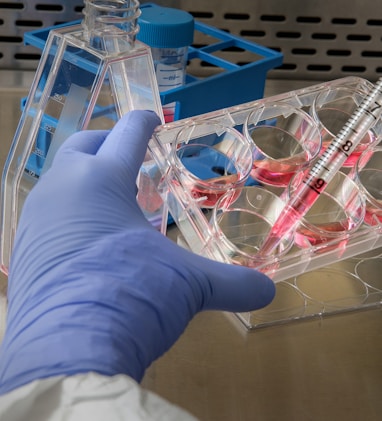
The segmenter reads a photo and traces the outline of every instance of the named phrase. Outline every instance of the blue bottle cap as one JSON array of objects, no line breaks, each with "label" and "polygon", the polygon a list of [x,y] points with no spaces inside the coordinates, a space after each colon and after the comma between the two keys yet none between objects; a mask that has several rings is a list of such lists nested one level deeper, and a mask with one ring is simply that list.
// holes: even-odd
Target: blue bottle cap
[{"label": "blue bottle cap", "polygon": [[187,12],[178,9],[156,6],[150,7],[141,7],[141,16],[137,19],[140,29],[137,35],[137,39],[151,47],[158,48],[178,48],[191,45],[193,41],[194,31],[194,19],[192,15]]}]

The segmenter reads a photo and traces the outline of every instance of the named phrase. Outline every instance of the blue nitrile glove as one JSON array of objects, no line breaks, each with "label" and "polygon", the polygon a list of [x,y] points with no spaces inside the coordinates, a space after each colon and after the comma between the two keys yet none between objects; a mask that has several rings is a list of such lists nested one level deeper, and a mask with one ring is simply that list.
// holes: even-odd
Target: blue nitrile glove
[{"label": "blue nitrile glove", "polygon": [[112,131],[82,131],[70,137],[59,150],[50,169],[42,177],[27,198],[19,223],[9,274],[9,306],[7,328],[0,354],[0,394],[37,379],[58,375],[70,375],[92,371],[107,375],[124,373],[139,381],[150,363],[170,348],[184,330],[197,311],[213,309],[233,311],[248,311],[265,306],[272,300],[275,291],[273,282],[264,275],[248,268],[210,261],[181,248],[153,228],[143,215],[136,202],[136,177],[153,130],[161,122],[152,111],[133,111],[122,118]]}]

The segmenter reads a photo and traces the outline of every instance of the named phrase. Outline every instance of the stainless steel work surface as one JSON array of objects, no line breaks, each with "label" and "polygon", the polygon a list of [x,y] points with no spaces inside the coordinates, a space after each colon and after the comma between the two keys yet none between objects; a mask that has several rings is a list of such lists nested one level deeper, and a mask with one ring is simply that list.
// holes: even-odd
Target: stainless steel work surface
[{"label": "stainless steel work surface", "polygon": [[[196,316],[174,347],[149,368],[143,382],[144,386],[175,403],[184,407],[204,421],[257,421],[298,421],[302,420],[377,421],[382,417],[382,315],[380,307],[368,310],[352,312],[258,329],[252,332],[247,332],[235,316],[220,312],[205,312]],[[0,71],[0,112],[1,136],[0,159],[3,166],[20,114],[20,98],[25,96],[34,73],[17,71]],[[311,85],[312,82],[269,80],[266,86],[266,96]],[[2,275],[0,282],[0,338],[4,322],[6,278]],[[378,263],[371,268],[370,276],[377,276],[382,265]]]}]

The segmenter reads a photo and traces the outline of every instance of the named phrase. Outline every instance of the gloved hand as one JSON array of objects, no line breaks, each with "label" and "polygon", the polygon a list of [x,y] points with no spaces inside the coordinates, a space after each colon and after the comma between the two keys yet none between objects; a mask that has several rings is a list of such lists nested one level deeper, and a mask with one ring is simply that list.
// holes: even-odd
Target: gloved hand
[{"label": "gloved hand", "polygon": [[248,268],[210,261],[181,248],[153,228],[145,218],[136,202],[136,177],[153,130],[161,122],[152,111],[133,111],[122,118],[111,131],[82,131],[71,136],[58,151],[51,167],[41,178],[27,198],[19,223],[9,272],[9,303],[7,327],[0,354],[0,394],[37,379],[58,375],[70,375],[92,371],[107,375],[124,373],[140,381],[147,367],[173,345],[197,311],[208,310],[249,311],[266,305],[274,298],[274,283],[264,275]]}]

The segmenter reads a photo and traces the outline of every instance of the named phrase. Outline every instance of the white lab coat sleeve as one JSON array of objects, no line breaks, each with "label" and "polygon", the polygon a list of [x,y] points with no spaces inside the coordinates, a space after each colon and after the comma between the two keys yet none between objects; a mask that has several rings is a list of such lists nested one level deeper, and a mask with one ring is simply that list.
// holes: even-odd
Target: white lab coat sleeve
[{"label": "white lab coat sleeve", "polygon": [[188,413],[151,392],[144,390],[130,377],[123,375],[118,375],[110,377],[94,373],[85,373],[67,377],[61,376],[38,380],[10,392],[0,397],[0,421],[96,421],[120,421],[124,420],[135,421],[196,421],[196,419]]}]

